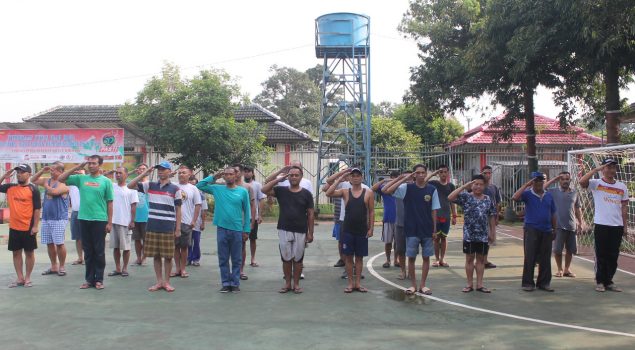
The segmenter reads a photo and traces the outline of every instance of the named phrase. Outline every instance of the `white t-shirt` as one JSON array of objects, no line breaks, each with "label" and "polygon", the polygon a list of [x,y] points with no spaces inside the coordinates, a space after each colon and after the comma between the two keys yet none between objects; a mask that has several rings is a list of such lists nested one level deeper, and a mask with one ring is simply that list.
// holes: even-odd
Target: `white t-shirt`
[{"label": "white t-shirt", "polygon": [[[344,221],[345,215],[345,210],[346,204],[345,206],[344,197],[340,198],[341,204],[340,216],[339,221]],[[352,185],[347,181],[345,182],[340,182],[336,188],[336,190],[343,189],[347,190],[348,189],[352,188]],[[361,185],[363,189],[368,189],[370,188],[366,185],[362,183]]]},{"label": "white t-shirt", "polygon": [[201,208],[199,216],[193,229],[195,231],[201,231],[202,219],[203,212],[208,210],[209,209],[205,195],[203,192],[199,191],[200,192],[201,200]]},{"label": "white t-shirt", "polygon": [[597,224],[609,226],[623,226],[622,209],[622,202],[629,200],[628,190],[625,184],[619,181],[613,184],[608,183],[600,179],[591,179],[589,182],[589,190],[591,190],[593,195],[595,212],[594,219],[594,223]]},{"label": "white t-shirt", "polygon": [[[301,187],[308,190],[313,196],[315,195],[314,193],[312,184],[310,180],[303,178],[302,178],[300,183],[300,187]],[[281,186],[288,187],[290,186],[288,179],[277,184],[277,186]]]},{"label": "white t-shirt", "polygon": [[183,184],[177,183],[177,185],[180,189],[182,201],[181,210],[181,222],[188,225],[192,223],[194,217],[195,207],[197,205],[202,205],[202,202],[200,192],[195,186],[189,183]]},{"label": "white t-shirt", "polygon": [[69,190],[69,194],[71,203],[72,211],[79,211],[80,205],[80,196],[79,189],[75,186],[68,186]]},{"label": "white t-shirt", "polygon": [[114,195],[113,200],[113,218],[112,222],[117,225],[128,226],[131,221],[131,211],[131,205],[134,203],[138,203],[138,195],[136,190],[129,189],[125,184],[123,187],[117,184],[113,184],[113,191]]},{"label": "white t-shirt", "polygon": [[259,216],[259,209],[260,211],[259,205],[260,201],[266,198],[266,195],[260,190],[262,190],[262,186],[259,182],[255,181],[248,182],[251,186],[252,190],[255,195],[255,199],[256,211],[256,218],[260,217]]}]

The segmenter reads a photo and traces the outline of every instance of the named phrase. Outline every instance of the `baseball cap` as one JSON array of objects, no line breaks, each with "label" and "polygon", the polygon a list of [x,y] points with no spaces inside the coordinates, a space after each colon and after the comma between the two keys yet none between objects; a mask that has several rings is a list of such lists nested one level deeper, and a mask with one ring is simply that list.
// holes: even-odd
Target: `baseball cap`
[{"label": "baseball cap", "polygon": [[162,161],[156,165],[155,164],[155,168],[156,168],[160,167],[165,169],[172,170],[172,166],[169,162],[165,161]]},{"label": "baseball cap", "polygon": [[536,171],[531,173],[531,178],[543,181],[544,180],[545,180],[544,174]]},{"label": "baseball cap", "polygon": [[17,171],[21,171],[25,172],[32,173],[32,171],[31,167],[27,164],[19,164],[19,165],[13,168],[13,169]]},{"label": "baseball cap", "polygon": [[611,158],[607,158],[602,161],[601,165],[610,164],[618,164],[618,163],[615,159]]},{"label": "baseball cap", "polygon": [[355,173],[356,172],[360,174],[361,175],[362,173],[360,169],[358,168],[352,168],[351,171],[351,173]]}]

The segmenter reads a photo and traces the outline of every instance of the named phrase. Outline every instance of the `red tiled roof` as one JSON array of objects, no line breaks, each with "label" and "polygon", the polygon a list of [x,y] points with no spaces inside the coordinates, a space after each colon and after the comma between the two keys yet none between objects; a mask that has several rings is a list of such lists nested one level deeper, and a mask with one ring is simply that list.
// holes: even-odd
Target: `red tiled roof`
[{"label": "red tiled roof", "polygon": [[[600,138],[589,134],[579,127],[572,126],[566,131],[561,130],[557,120],[537,114],[535,114],[536,144],[563,145],[580,145],[589,146],[602,144]],[[483,124],[464,133],[462,137],[452,142],[449,146],[454,147],[465,144],[492,144],[494,139],[502,133],[502,128],[492,126],[487,123]],[[510,140],[500,142],[504,144],[526,144],[525,120],[518,120],[513,123],[515,129]],[[505,116],[504,113],[494,118],[495,121]]]}]

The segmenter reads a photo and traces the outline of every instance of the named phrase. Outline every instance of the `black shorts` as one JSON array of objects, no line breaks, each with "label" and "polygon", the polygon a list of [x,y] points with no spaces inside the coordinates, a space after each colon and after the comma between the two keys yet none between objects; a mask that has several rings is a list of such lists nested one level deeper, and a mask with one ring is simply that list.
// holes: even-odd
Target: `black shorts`
[{"label": "black shorts", "polygon": [[36,235],[31,235],[30,231],[21,231],[15,230],[10,228],[9,232],[8,251],[16,251],[20,250],[29,251],[33,251],[37,248],[37,244]]},{"label": "black shorts", "polygon": [[472,254],[487,255],[489,250],[489,244],[486,242],[471,242],[463,241],[463,253],[466,254]]},{"label": "black shorts", "polygon": [[254,222],[254,226],[252,230],[250,231],[249,238],[251,240],[257,240],[258,238],[258,223],[256,222]]}]

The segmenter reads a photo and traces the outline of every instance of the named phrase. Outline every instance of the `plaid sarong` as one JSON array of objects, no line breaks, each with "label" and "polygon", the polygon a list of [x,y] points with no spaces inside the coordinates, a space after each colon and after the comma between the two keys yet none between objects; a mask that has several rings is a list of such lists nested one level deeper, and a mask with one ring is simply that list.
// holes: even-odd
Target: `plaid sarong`
[{"label": "plaid sarong", "polygon": [[172,258],[174,254],[174,235],[171,233],[159,233],[155,232],[147,231],[146,236],[144,243],[144,255],[147,257]]}]

